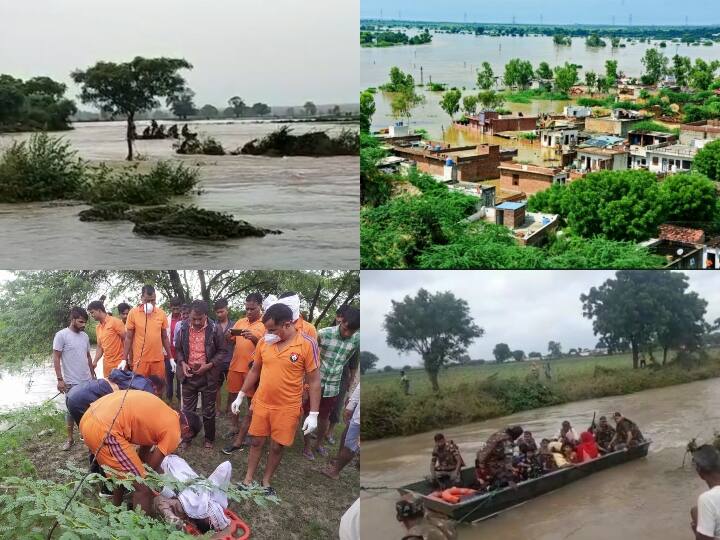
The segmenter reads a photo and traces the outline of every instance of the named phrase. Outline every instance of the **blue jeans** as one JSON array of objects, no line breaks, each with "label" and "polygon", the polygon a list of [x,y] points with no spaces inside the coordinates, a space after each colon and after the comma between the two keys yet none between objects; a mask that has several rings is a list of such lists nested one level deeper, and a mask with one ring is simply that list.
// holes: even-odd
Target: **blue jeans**
[{"label": "blue jeans", "polygon": [[360,424],[351,421],[345,438],[345,447],[352,451],[353,453],[357,453],[359,450],[359,446]]}]

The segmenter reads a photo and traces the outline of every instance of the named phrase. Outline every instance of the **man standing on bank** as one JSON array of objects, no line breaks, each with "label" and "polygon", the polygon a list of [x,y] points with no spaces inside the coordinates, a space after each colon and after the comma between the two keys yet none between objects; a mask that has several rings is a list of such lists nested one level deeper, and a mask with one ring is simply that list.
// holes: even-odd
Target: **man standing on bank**
[{"label": "man standing on bank", "polygon": [[253,438],[248,459],[248,469],[243,482],[238,485],[241,490],[251,484],[260,460],[266,437],[271,437],[270,450],[262,481],[267,495],[275,495],[275,491],[271,486],[271,479],[280,462],[284,448],[292,445],[302,411],[303,382],[305,378],[309,386],[310,413],[303,423],[303,434],[306,435],[317,428],[321,390],[320,386],[319,355],[317,343],[313,338],[296,330],[292,311],[287,305],[277,303],[270,306],[263,316],[262,321],[266,329],[266,334],[258,343],[253,356],[253,365],[232,407],[232,413],[237,414],[247,391],[254,389],[259,379],[259,386],[254,395],[252,406],[253,413],[249,433]]},{"label": "man standing on bank", "polygon": [[[144,285],[141,292],[141,304],[130,311],[126,325],[126,334],[124,350],[124,358],[127,366],[140,375],[147,377],[154,374],[163,379],[166,377],[164,360],[169,357],[171,349],[167,331],[168,326],[166,313],[156,305],[156,291],[151,285]],[[175,370],[175,361],[170,359],[171,370]],[[121,370],[125,367],[121,362]]]},{"label": "man standing on bank", "polygon": [[[216,400],[218,382],[222,368],[224,349],[224,337],[216,331],[214,322],[208,319],[208,305],[205,301],[197,300],[191,303],[189,323],[181,326],[175,345],[176,356],[178,365],[178,378],[181,384],[183,412],[190,415],[195,412],[199,396],[202,395],[202,412],[205,441],[204,448],[212,450],[215,438]],[[181,449],[188,448],[191,439],[183,439]]]}]

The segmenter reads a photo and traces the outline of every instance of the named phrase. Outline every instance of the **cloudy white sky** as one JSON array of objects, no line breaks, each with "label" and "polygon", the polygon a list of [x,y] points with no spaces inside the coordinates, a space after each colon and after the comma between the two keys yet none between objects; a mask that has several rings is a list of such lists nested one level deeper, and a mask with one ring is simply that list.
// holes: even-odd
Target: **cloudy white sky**
[{"label": "cloudy white sky", "polygon": [[[301,105],[307,100],[325,104],[356,102],[359,85],[358,0],[214,0],[201,2],[186,0],[125,0],[119,3],[105,0],[3,0],[0,4],[0,71],[23,79],[38,75],[46,75],[70,85],[69,73],[77,68],[85,68],[100,60],[125,62],[137,55],[183,57],[195,66],[186,76],[189,86],[197,93],[196,104],[225,105],[229,97],[239,95],[251,104],[260,101],[273,105]],[[74,97],[78,90],[72,86],[70,94]]]},{"label": "cloudy white sky", "polygon": [[681,2],[670,0],[584,0],[580,3],[575,0],[448,0],[441,2],[410,0],[361,0],[361,17],[366,18],[380,18],[381,9],[383,18],[401,18],[405,20],[456,21],[511,23],[514,16],[517,23],[533,24],[542,22],[546,24],[611,24],[614,15],[616,24],[628,24],[628,16],[632,14],[632,25],[674,25],[685,24],[685,16],[691,25],[707,25],[720,23],[720,2],[704,0],[685,0]]},{"label": "cloudy white sky", "polygon": [[[492,350],[497,343],[506,342],[513,349],[546,353],[548,340],[560,341],[564,350],[580,347],[593,348],[599,339],[592,332],[592,321],[582,317],[580,295],[615,275],[610,271],[361,271],[362,350],[373,352],[380,358],[379,366],[391,365],[396,367],[421,364],[418,354],[402,355],[385,345],[384,316],[391,309],[391,300],[401,301],[406,295],[414,295],[421,287],[433,292],[448,290],[467,301],[476,323],[485,330],[485,335],[477,340],[468,350],[472,358],[493,359]],[[720,317],[720,273],[708,271],[689,272],[691,289],[696,291],[709,302],[706,318],[709,322]]]}]

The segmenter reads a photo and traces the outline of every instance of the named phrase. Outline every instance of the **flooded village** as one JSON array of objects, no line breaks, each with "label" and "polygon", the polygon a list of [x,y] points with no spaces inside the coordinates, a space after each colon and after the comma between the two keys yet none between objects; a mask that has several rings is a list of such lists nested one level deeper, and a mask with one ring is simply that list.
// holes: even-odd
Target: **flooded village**
[{"label": "flooded village", "polygon": [[[432,40],[422,44],[362,48],[362,81],[368,101],[374,102],[371,131],[387,154],[376,162],[380,170],[399,179],[413,171],[425,173],[453,191],[477,198],[477,204],[465,214],[466,221],[504,225],[520,246],[546,246],[555,243],[558,234],[581,232],[579,236],[634,242],[642,252],[654,257],[653,267],[720,269],[720,213],[715,210],[720,190],[713,167],[705,167],[706,159],[720,149],[720,116],[713,107],[720,97],[716,41],[705,39],[690,43],[682,37],[658,39],[632,37],[633,28],[606,29],[600,36],[593,27],[583,29],[588,37],[573,37],[571,29],[556,28],[555,35],[533,34],[506,24],[502,32],[468,24],[391,22],[368,20],[362,26],[375,35],[428,32]],[[630,195],[637,181],[653,192],[668,179],[675,185],[695,185],[703,173],[706,211],[680,213],[647,209],[654,196],[643,197],[644,205]],[[643,232],[613,229],[576,217],[581,191],[593,194],[598,204],[591,221],[636,220],[653,222],[641,226]],[[602,204],[627,206],[643,216],[605,212]],[[616,193],[588,186],[606,181],[619,184]],[[483,260],[478,256],[459,264],[483,268]],[[589,178],[586,188],[572,188],[572,184]],[[676,207],[684,197],[676,192],[678,201],[662,203]],[[419,193],[411,187],[395,192]],[[649,172],[657,185],[647,185]]]}]

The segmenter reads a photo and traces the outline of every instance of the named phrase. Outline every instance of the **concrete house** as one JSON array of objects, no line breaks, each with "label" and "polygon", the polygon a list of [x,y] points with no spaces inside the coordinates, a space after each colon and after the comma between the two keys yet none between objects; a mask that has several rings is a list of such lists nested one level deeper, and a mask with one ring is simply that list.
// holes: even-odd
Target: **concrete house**
[{"label": "concrete house", "polygon": [[511,161],[501,163],[499,167],[500,175],[500,187],[508,191],[513,190],[524,192],[527,196],[548,189],[554,184],[565,184],[569,179],[568,171],[558,168],[553,168],[527,164],[522,164]]},{"label": "concrete house", "polygon": [[597,118],[589,117],[585,119],[585,130],[591,132],[609,134],[625,138],[631,130],[633,126],[643,120],[644,116],[635,111],[620,109],[614,109],[610,116]]},{"label": "concrete house", "polygon": [[395,145],[392,149],[393,154],[409,161],[415,162],[419,170],[448,181],[474,181],[492,179],[497,179],[499,175],[498,168],[502,157],[499,145],[487,144],[453,147],[445,143],[431,141],[427,145],[404,147]]},{"label": "concrete house", "polygon": [[691,144],[693,140],[714,140],[720,138],[720,120],[716,119],[711,119],[680,125],[680,143],[685,144]]},{"label": "concrete house", "polygon": [[501,115],[494,111],[482,111],[476,115],[467,116],[467,123],[464,127],[487,134],[493,134],[508,131],[530,131],[536,128],[538,117],[534,116],[510,115]]},{"label": "concrete house", "polygon": [[648,170],[655,173],[671,173],[689,171],[691,167],[693,159],[700,148],[694,145],[674,144],[658,144],[645,147],[645,151]]},{"label": "concrete house", "polygon": [[657,147],[677,142],[677,137],[673,134],[662,132],[638,131],[629,131],[628,138],[630,153],[630,168],[635,169],[647,169],[648,165],[646,152],[649,147]]}]

